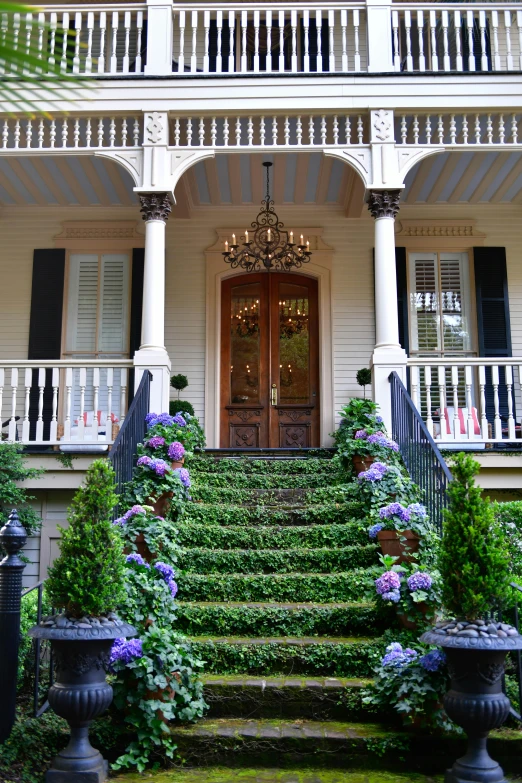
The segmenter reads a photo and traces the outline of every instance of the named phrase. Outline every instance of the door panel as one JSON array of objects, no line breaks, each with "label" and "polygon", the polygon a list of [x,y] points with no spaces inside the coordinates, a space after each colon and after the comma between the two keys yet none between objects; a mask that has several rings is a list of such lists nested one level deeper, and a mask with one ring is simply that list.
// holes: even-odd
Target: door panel
[{"label": "door panel", "polygon": [[310,447],[319,445],[319,420],[317,282],[301,275],[270,273],[237,276],[222,283],[221,361],[221,430],[220,445],[224,448]]}]

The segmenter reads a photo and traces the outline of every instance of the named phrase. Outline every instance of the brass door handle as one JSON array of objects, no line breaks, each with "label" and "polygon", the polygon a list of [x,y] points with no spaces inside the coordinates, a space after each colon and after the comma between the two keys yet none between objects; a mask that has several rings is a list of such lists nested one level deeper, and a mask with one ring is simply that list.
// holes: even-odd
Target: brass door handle
[{"label": "brass door handle", "polygon": [[276,404],[277,406],[277,386],[276,384],[272,384],[271,393],[271,404],[275,406]]}]

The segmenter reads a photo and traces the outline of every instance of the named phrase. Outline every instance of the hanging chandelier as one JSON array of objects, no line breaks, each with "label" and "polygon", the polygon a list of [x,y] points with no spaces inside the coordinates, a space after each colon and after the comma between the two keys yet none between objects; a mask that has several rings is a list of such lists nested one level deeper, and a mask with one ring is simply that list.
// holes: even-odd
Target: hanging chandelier
[{"label": "hanging chandelier", "polygon": [[263,209],[258,213],[256,220],[250,224],[253,230],[253,237],[249,239],[249,231],[245,231],[245,235],[240,237],[242,241],[242,246],[236,243],[236,235],[232,233],[232,244],[225,240],[224,260],[234,269],[239,267],[248,272],[260,271],[263,267],[268,271],[275,269],[279,271],[289,271],[294,268],[299,268],[310,261],[311,253],[308,239],[305,244],[303,235],[300,236],[300,244],[293,243],[293,231],[287,232],[274,209],[274,202],[270,198],[270,187],[269,174],[272,163],[264,161],[263,165],[266,169],[266,185],[267,189],[265,198],[262,202]]}]

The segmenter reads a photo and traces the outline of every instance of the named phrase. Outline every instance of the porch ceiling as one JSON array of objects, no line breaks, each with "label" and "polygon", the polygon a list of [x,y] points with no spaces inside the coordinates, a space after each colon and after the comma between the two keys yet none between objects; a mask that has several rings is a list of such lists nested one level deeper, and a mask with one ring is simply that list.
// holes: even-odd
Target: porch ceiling
[{"label": "porch ceiling", "polygon": [[[347,217],[359,217],[365,212],[363,187],[359,176],[348,166],[321,153],[304,151],[284,154],[219,154],[214,158],[198,163],[183,176],[176,189],[176,205],[172,217],[189,217],[191,209],[211,206],[222,207],[260,204],[265,192],[264,171],[261,164],[265,159],[273,162],[271,194],[277,205],[287,204],[313,207],[317,205],[329,205],[343,211]],[[36,157],[0,157],[0,205],[91,206],[138,206],[131,176],[121,167],[109,160],[92,156],[56,156],[47,154]],[[401,201],[406,204],[439,203],[522,203],[522,152],[479,152],[459,150],[436,155],[423,161],[409,173]]]}]

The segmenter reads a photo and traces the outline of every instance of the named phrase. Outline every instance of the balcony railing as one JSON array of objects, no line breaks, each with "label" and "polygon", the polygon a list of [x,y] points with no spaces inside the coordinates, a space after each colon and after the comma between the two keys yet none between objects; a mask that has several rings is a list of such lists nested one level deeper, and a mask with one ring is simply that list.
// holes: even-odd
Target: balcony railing
[{"label": "balcony railing", "polygon": [[456,448],[463,444],[480,449],[494,444],[522,446],[522,357],[498,358],[420,358],[409,358],[411,399],[424,420],[431,437],[442,447]]},{"label": "balcony railing", "polygon": [[[317,6],[306,0],[285,3],[269,2],[189,2],[158,2],[143,4],[48,5],[32,12],[0,16],[0,41],[9,37],[20,50],[35,53],[40,60],[42,73],[59,67],[62,71],[91,76],[158,75],[201,75],[210,77],[237,74],[328,74],[377,72],[436,73],[510,72],[522,70],[522,11],[518,3],[437,3],[393,2],[378,5],[370,0],[333,1]],[[17,75],[17,71],[0,62],[0,75]]]},{"label": "balcony railing", "polygon": [[104,448],[113,443],[125,418],[127,407],[129,370],[133,365],[131,360],[123,359],[96,360],[82,359],[70,359],[58,361],[0,361],[0,419],[2,439],[21,442],[33,446],[61,446],[65,451],[84,446]]}]

